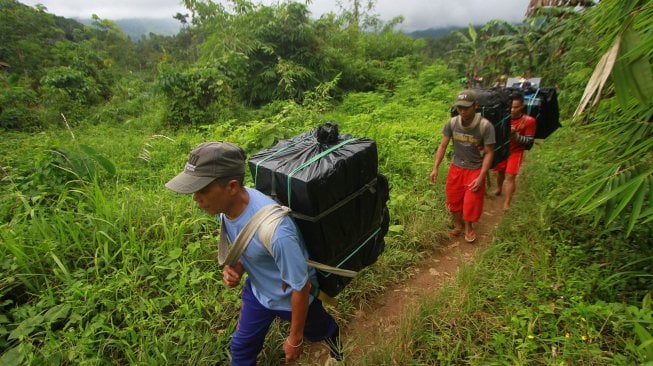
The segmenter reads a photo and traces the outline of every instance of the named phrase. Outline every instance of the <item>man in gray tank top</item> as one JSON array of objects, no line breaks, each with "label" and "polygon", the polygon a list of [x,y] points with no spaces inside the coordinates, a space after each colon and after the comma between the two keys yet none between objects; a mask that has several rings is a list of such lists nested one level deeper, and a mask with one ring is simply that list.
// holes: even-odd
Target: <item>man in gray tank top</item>
[{"label": "man in gray tank top", "polygon": [[477,237],[472,224],[478,221],[482,213],[485,193],[485,177],[492,164],[495,140],[495,133],[493,125],[486,119],[476,112],[478,105],[476,94],[473,90],[464,90],[458,94],[455,104],[458,115],[450,119],[444,126],[442,130],[442,138],[435,155],[435,162],[429,177],[434,184],[437,179],[439,167],[444,157],[449,142],[453,139],[453,158],[447,175],[446,184],[447,208],[453,215],[454,227],[449,233],[451,237],[456,237],[464,233],[464,237],[467,242],[474,242]]}]

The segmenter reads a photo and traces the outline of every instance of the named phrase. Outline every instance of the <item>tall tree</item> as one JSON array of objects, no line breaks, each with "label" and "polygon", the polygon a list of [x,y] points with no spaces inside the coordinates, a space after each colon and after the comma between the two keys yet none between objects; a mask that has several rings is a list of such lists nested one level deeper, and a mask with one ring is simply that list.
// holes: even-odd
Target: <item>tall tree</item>
[{"label": "tall tree", "polygon": [[378,28],[380,21],[378,17],[374,12],[376,0],[338,0],[337,3],[341,12],[341,16],[347,20],[350,26],[360,29],[366,30]]},{"label": "tall tree", "polygon": [[550,56],[546,54],[547,48],[543,41],[546,34],[547,27],[547,23],[540,18],[530,18],[525,22],[516,26],[505,25],[511,29],[509,36],[506,39],[505,55],[511,58],[516,67],[513,71],[517,71],[526,77],[533,77],[537,67],[545,58]]},{"label": "tall tree", "polygon": [[481,39],[471,22],[468,26],[466,34],[461,31],[453,32],[459,41],[451,52],[453,62],[459,69],[463,71],[467,81],[470,87],[472,81],[477,77],[483,68],[484,52],[484,48]]},{"label": "tall tree", "polygon": [[64,38],[64,34],[55,24],[54,17],[46,12],[44,7],[32,8],[12,0],[0,0],[0,60],[10,65],[10,74],[16,77],[26,77],[29,81],[38,80],[42,75],[44,66],[50,66],[51,52],[52,45]]}]

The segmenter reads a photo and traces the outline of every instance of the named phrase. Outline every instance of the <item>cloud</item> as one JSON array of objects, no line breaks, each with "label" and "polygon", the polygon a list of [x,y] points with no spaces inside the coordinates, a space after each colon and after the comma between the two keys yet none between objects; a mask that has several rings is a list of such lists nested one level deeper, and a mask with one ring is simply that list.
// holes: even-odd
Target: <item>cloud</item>
[{"label": "cloud", "polygon": [[519,22],[524,18],[527,2],[523,0],[474,0],[462,1],[440,0],[405,0],[401,1],[387,0],[379,0],[376,7],[377,11],[384,19],[401,14],[405,17],[404,28],[410,30],[445,27],[450,26],[464,26],[470,23],[475,24],[484,24],[493,19],[501,19],[513,22]]},{"label": "cloud", "polygon": [[98,1],[76,0],[21,0],[20,2],[28,5],[43,4],[48,10],[48,12],[67,17],[82,18],[90,18],[92,14],[97,14],[100,18],[113,20],[127,18],[171,18],[178,12],[187,13],[187,11],[181,4],[181,0],[110,0]]},{"label": "cloud", "polygon": [[[380,16],[380,18],[386,21],[401,15],[405,18],[401,28],[410,31],[421,29],[435,28],[451,26],[465,26],[469,24],[484,24],[493,19],[501,19],[512,22],[519,22],[524,18],[528,2],[524,0],[471,0],[463,1],[441,0],[377,0],[375,4],[374,13]],[[334,0],[314,0],[310,7],[315,16],[330,11],[339,12]],[[351,0],[343,0],[342,2],[346,7],[350,7]]]},{"label": "cloud", "polygon": [[[465,26],[470,23],[477,24],[483,24],[492,19],[502,19],[513,22],[518,22],[523,19],[528,3],[524,0],[468,0],[464,1],[442,0],[376,0],[373,12],[383,20],[387,21],[403,14],[405,20],[401,27],[406,31],[450,26]],[[93,14],[97,14],[100,18],[113,20],[127,18],[170,18],[178,12],[185,13],[189,12],[181,5],[181,0],[97,0],[93,1],[83,0],[21,0],[23,4],[34,5],[40,3],[47,7],[49,12],[66,17],[88,18]],[[332,11],[337,13],[341,11],[335,0],[313,0],[309,7],[314,17],[318,17],[322,14]],[[261,0],[266,4],[272,4],[284,0]],[[353,0],[340,0],[348,8]],[[364,4],[367,0],[361,0]]]}]

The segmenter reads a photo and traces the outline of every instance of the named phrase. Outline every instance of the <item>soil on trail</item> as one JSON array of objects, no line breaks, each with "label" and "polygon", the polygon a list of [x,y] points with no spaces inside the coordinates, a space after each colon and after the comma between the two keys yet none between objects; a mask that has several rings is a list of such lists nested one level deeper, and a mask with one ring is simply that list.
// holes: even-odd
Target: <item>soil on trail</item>
[{"label": "soil on trail", "polygon": [[[375,342],[381,339],[390,339],[399,328],[403,315],[410,311],[412,305],[423,295],[437,291],[442,285],[453,278],[461,264],[473,260],[475,254],[487,247],[492,240],[494,230],[503,217],[503,196],[499,197],[487,195],[485,201],[483,214],[475,228],[477,235],[476,241],[470,244],[465,241],[463,235],[450,239],[414,268],[410,269],[410,278],[394,285],[389,286],[386,290],[363,308],[358,310],[347,324],[341,325],[341,334],[345,349],[347,365],[356,365],[365,351],[375,346]],[[300,362],[299,365],[323,365],[328,357],[326,347],[319,343],[308,347],[307,352],[312,362]]]}]

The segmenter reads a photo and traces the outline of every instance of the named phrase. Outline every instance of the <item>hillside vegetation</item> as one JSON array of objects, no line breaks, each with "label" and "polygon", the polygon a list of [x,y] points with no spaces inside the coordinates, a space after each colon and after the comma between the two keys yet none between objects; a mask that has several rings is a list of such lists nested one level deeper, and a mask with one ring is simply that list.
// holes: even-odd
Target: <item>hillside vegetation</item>
[{"label": "hillside vegetation", "polygon": [[[421,301],[414,317],[406,320],[401,337],[369,350],[365,364],[560,364],[617,365],[653,364],[653,242],[653,132],[652,77],[653,3],[643,0],[607,0],[585,10],[562,7],[544,8],[518,26],[495,20],[479,29],[472,27],[437,40],[413,39],[393,29],[399,19],[386,23],[359,9],[359,1],[346,2],[343,11],[312,20],[304,4],[289,1],[266,7],[246,0],[230,1],[228,6],[207,2],[186,1],[191,18],[180,17],[183,27],[177,36],[147,36],[134,43],[111,21],[96,18],[90,27],[10,0],[0,0],[0,312],[0,365],[119,364],[225,364],[239,306],[239,291],[225,288],[216,259],[217,222],[197,208],[190,197],[171,193],[162,185],[181,169],[191,148],[202,141],[225,140],[238,143],[250,154],[328,121],[337,121],[341,132],[375,139],[379,152],[379,170],[389,178],[391,223],[384,254],[347,287],[333,313],[344,323],[357,307],[405,276],[406,270],[438,246],[449,224],[442,185],[430,185],[428,178],[440,132],[457,91],[479,74],[490,87],[502,74],[543,76],[544,84],[558,88],[564,127],[531,150],[517,200],[501,226],[492,246],[477,263],[465,269],[450,287]],[[281,324],[271,332],[258,364],[276,366],[285,330]]]}]

